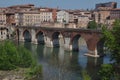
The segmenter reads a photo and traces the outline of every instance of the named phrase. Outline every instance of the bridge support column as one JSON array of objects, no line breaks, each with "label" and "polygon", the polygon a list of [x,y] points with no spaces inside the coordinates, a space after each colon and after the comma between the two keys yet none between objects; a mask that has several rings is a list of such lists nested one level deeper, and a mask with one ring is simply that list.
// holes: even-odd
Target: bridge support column
[{"label": "bridge support column", "polygon": [[99,57],[99,56],[97,52],[97,42],[99,42],[95,39],[91,39],[87,41],[88,53],[86,54],[85,55],[93,57]]},{"label": "bridge support column", "polygon": [[70,45],[70,38],[64,38],[65,40],[64,47],[66,51],[72,51],[72,45]]},{"label": "bridge support column", "polygon": [[60,47],[64,47],[64,40],[62,35],[60,33],[59,38],[59,45]]},{"label": "bridge support column", "polygon": [[20,30],[19,33],[18,38],[19,36],[19,41],[25,42],[24,41],[23,32],[22,31],[24,30]]},{"label": "bridge support column", "polygon": [[36,37],[36,32],[33,28],[31,31],[32,40],[31,43],[36,44],[38,44]]},{"label": "bridge support column", "polygon": [[53,47],[53,43],[50,37],[46,36],[45,37],[45,45],[48,47]]}]

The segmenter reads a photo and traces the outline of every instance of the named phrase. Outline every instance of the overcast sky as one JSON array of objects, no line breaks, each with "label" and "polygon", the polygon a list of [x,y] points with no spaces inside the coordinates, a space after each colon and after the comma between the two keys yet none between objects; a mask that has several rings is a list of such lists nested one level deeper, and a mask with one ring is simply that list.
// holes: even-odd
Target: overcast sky
[{"label": "overcast sky", "polygon": [[46,7],[50,7],[55,8],[59,7],[61,9],[94,9],[95,8],[95,4],[98,3],[102,3],[107,2],[114,1],[118,3],[118,7],[120,8],[120,0],[0,0],[0,7],[5,7],[13,5],[24,4],[35,4],[35,6],[40,7],[38,6]]}]

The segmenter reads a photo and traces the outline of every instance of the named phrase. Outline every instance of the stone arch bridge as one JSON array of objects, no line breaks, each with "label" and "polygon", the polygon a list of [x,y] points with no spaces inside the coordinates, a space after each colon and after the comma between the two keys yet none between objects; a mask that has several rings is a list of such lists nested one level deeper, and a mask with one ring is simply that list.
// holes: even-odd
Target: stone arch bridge
[{"label": "stone arch bridge", "polygon": [[19,26],[17,27],[16,28],[16,33],[17,35],[16,39],[20,41],[30,41],[35,44],[42,43],[43,43],[48,47],[54,47],[59,46],[64,47],[65,50],[70,51],[74,50],[78,50],[78,39],[81,37],[85,40],[87,45],[88,51],[88,53],[86,55],[94,57],[99,57],[98,52],[97,54],[97,50],[98,46],[97,46],[100,40],[101,34],[102,33],[98,30],[91,30],[83,29],[67,28],[56,28],[44,27],[40,27],[30,26],[32,27],[24,26]]}]

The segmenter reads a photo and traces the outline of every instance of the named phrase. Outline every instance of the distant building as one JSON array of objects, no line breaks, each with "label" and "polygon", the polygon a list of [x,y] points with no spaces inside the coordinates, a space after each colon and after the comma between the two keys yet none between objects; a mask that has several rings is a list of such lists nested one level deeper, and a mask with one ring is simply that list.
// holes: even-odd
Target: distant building
[{"label": "distant building", "polygon": [[0,41],[7,39],[7,31],[6,27],[0,27]]},{"label": "distant building", "polygon": [[117,9],[112,9],[110,13],[110,19],[115,20],[116,19],[120,19],[120,8],[115,8]]},{"label": "distant building", "polygon": [[93,12],[94,18],[94,19],[97,23],[104,24],[106,23],[106,20],[110,19],[110,11],[112,10],[98,10],[100,11],[95,11]]},{"label": "distant building", "polygon": [[72,23],[74,22],[74,14],[73,13],[75,12],[69,12],[69,22]]},{"label": "distant building", "polygon": [[48,11],[50,10],[46,11],[40,11],[40,16],[41,22],[53,22],[53,18],[52,11]]},{"label": "distant building", "polygon": [[69,23],[69,13],[68,12],[61,10],[63,11],[58,11],[57,14],[57,22],[64,23]]},{"label": "distant building", "polygon": [[16,25],[29,26],[40,26],[41,21],[40,18],[40,13],[38,12],[32,11],[28,11],[26,12],[20,12],[15,14],[15,19],[16,17],[15,21],[16,19],[15,23],[16,21]]},{"label": "distant building", "polygon": [[6,24],[6,17],[5,13],[1,12],[0,13],[0,26],[5,26]]},{"label": "distant building", "polygon": [[52,9],[52,18],[55,23],[57,20],[57,9]]},{"label": "distant building", "polygon": [[87,28],[87,26],[90,20],[88,16],[84,16],[82,15],[78,17],[78,26],[77,24],[78,28]]},{"label": "distant building", "polygon": [[102,3],[96,4],[96,9],[100,9],[98,8],[104,7],[111,8],[112,9],[117,8],[117,3],[115,2],[109,2],[105,3]]}]

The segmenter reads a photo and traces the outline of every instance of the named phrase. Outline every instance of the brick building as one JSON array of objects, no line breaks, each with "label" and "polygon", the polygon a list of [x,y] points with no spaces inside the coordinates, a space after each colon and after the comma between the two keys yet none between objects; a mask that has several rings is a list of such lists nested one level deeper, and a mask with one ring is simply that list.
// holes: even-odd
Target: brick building
[{"label": "brick building", "polygon": [[110,13],[110,19],[113,19],[111,20],[116,19],[120,19],[120,8],[115,8],[117,9],[112,9]]}]

